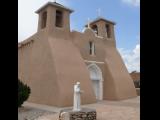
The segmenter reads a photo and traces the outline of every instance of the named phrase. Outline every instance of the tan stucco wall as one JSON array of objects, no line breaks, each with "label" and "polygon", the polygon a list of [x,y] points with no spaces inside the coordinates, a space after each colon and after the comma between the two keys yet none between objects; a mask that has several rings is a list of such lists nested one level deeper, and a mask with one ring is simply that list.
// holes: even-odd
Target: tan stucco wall
[{"label": "tan stucco wall", "polygon": [[[106,54],[105,62],[109,73],[112,79],[113,84],[114,82],[113,88],[110,89],[116,88],[114,89],[115,95],[116,96],[111,95],[109,96],[112,96],[111,99],[117,99],[117,100],[130,98],[131,97],[135,97],[136,95],[136,93],[133,81],[132,80],[122,59],[120,55],[117,50],[113,47],[109,47],[109,46],[105,48]],[[109,94],[110,93],[106,94],[106,98],[110,99],[108,95],[109,95]]]},{"label": "tan stucco wall", "polygon": [[59,101],[59,105],[63,105],[67,106],[68,105],[72,105],[73,101],[73,88],[74,84],[78,81],[81,83],[81,87],[84,92],[82,95],[82,104],[85,103],[90,103],[95,102],[95,98],[89,77],[89,73],[78,50],[71,41],[62,39],[54,39],[50,38],[49,41],[51,48],[52,54],[54,57],[54,62],[57,76],[57,80],[59,85],[60,95],[61,93],[61,98]]},{"label": "tan stucco wall", "polygon": [[[96,64],[101,68],[104,81],[103,86],[103,96],[104,94],[103,98],[105,99],[114,100],[127,99],[125,98],[135,97],[136,95],[136,91],[134,85],[123,61],[115,46],[115,40],[112,39],[108,40],[105,38],[100,38],[96,37],[94,33],[90,29],[86,29],[83,34],[78,32],[73,32],[73,36],[74,40],[73,41],[75,44],[80,50],[82,56],[84,60],[102,62],[104,62],[104,64]],[[95,44],[96,54],[95,56],[89,55],[89,41],[93,41]]]},{"label": "tan stucco wall", "polygon": [[55,68],[53,62],[53,56],[51,56],[51,51],[48,44],[46,35],[42,32],[38,34],[37,34],[30,38],[34,40],[33,44],[30,45],[30,46],[19,49],[19,55],[18,53],[19,58],[18,63],[19,61],[18,68],[19,74],[19,78],[26,83],[31,87],[31,95],[28,101],[43,104],[53,105],[57,104],[58,96],[59,95],[58,86],[56,79],[57,76],[56,75]]}]

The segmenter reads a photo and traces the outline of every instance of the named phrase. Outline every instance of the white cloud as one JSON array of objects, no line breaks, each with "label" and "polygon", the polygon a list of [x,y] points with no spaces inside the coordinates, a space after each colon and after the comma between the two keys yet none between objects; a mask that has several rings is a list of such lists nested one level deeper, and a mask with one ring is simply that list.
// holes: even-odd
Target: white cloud
[{"label": "white cloud", "polygon": [[123,0],[121,1],[130,5],[136,6],[140,6],[140,0]]},{"label": "white cloud", "polygon": [[121,55],[123,60],[124,60],[126,66],[129,72],[136,71],[140,71],[140,44],[137,44],[133,50],[125,50],[127,49],[119,48],[118,51],[119,51]]}]

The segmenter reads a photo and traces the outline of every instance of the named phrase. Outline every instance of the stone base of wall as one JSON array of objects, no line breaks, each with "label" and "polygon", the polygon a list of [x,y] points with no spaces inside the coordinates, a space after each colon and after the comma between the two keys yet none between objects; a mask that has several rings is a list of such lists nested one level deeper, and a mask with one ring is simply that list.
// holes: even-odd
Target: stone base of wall
[{"label": "stone base of wall", "polygon": [[71,109],[69,109],[61,110],[59,116],[59,120],[96,120],[96,110],[87,108],[82,108],[82,110],[80,111],[74,111]]}]

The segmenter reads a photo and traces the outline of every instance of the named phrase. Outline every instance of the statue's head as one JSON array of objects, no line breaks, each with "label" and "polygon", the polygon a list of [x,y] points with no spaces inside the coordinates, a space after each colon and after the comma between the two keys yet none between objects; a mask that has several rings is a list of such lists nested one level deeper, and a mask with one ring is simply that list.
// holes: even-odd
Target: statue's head
[{"label": "statue's head", "polygon": [[78,85],[80,85],[80,82],[75,83]]}]

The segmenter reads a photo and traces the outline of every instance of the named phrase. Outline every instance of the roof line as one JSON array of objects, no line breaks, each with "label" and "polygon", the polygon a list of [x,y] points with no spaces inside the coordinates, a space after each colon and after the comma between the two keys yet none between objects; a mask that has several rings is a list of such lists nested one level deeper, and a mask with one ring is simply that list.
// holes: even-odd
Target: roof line
[{"label": "roof line", "polygon": [[49,5],[50,5],[62,8],[71,12],[71,13],[75,11],[71,9],[60,4],[56,2],[48,2],[42,6],[37,10],[36,9],[35,13],[39,13],[42,9]]},{"label": "roof line", "polygon": [[[92,24],[100,20],[102,20],[110,23],[114,25],[117,24],[115,22],[108,20],[102,17],[99,17],[94,20],[89,23]],[[85,25],[86,28],[88,25]]]}]

